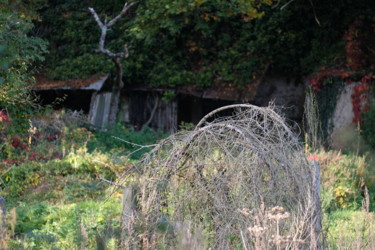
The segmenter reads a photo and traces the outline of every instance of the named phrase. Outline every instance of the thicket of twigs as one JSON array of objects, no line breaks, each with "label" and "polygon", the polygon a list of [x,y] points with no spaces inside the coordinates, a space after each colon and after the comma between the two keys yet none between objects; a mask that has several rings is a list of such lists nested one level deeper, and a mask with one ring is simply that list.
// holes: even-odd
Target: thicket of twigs
[{"label": "thicket of twigs", "polygon": [[[286,124],[283,118],[270,107],[262,108],[250,105],[232,105],[216,110],[204,117],[194,130],[175,134],[162,141],[133,168],[137,174],[137,181],[133,183],[133,198],[125,197],[123,221],[123,247],[164,248],[182,247],[186,249],[200,249],[208,246],[214,249],[232,249],[239,246],[249,249],[290,248],[294,249],[317,248],[319,244],[319,225],[320,221],[319,196],[316,190],[316,183],[314,167],[310,166],[304,155],[303,148],[297,137]],[[233,116],[214,118],[218,113],[227,109],[233,109]]]}]

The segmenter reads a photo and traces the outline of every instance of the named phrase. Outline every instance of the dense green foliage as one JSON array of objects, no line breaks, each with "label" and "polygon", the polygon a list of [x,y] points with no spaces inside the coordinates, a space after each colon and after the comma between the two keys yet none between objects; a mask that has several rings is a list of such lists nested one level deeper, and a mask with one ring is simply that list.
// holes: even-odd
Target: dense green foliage
[{"label": "dense green foliage", "polygon": [[153,147],[153,143],[167,136],[168,135],[159,130],[160,131],[155,131],[147,127],[141,132],[136,132],[133,128],[129,128],[121,124],[117,124],[108,131],[97,131],[94,136],[89,142],[87,146],[90,152],[94,151],[98,151],[103,153],[110,152],[116,155],[120,154],[124,154],[124,151],[135,152],[127,156],[133,160],[138,160],[141,156],[150,151]]},{"label": "dense green foliage", "polygon": [[[340,1],[311,1],[299,0],[285,6],[286,1],[275,2],[271,1],[200,1],[196,0],[174,1],[145,0],[140,2],[111,31],[107,40],[108,47],[114,51],[121,51],[125,43],[131,46],[130,57],[124,62],[125,70],[125,80],[129,83],[175,86],[186,84],[195,84],[201,86],[209,86],[215,83],[234,83],[238,85],[250,83],[267,68],[275,73],[280,72],[287,75],[308,73],[313,71],[316,66],[328,64],[342,54],[344,45],[343,37],[349,23],[358,18],[365,20],[372,18],[374,8],[371,0],[361,1],[346,0]],[[104,56],[93,53],[99,41],[99,29],[87,9],[91,5],[102,15],[116,15],[121,9],[123,2],[118,0],[104,1],[84,1],[72,0],[66,1],[49,0],[47,7],[39,11],[43,21],[37,23],[39,35],[49,40],[51,53],[48,57],[48,70],[51,77],[62,79],[86,76],[104,71],[109,72],[113,67]]]},{"label": "dense green foliage", "polygon": [[28,35],[33,26],[30,19],[26,14],[13,10],[12,6],[0,1],[0,110],[5,109],[12,116],[12,122],[17,125],[16,128],[23,127],[24,123],[25,115],[31,112],[32,100],[29,91],[30,82],[32,82],[31,74],[32,74],[31,66],[33,66],[34,62],[44,60],[43,55],[46,51],[47,43],[39,38]]},{"label": "dense green foliage", "polygon": [[372,106],[368,112],[364,114],[363,124],[362,129],[362,134],[366,141],[371,147],[375,148],[375,132],[374,134],[375,128],[375,106]]},{"label": "dense green foliage", "polygon": [[375,201],[374,197],[375,191],[375,177],[374,159],[372,151],[368,151],[366,156],[359,156],[354,150],[345,154],[335,151],[321,151],[310,154],[309,159],[320,161],[321,167],[321,195],[322,209],[324,214],[323,221],[323,230],[325,230],[326,248],[333,249],[352,249],[356,246],[361,246],[364,248],[373,248],[375,243],[373,229],[375,225],[375,219],[374,215],[375,207]]},{"label": "dense green foliage", "polygon": [[77,202],[76,204],[58,205],[52,205],[44,202],[29,204],[21,203],[17,210],[17,221],[15,227],[16,233],[23,235],[9,242],[10,249],[51,249],[52,245],[56,249],[116,249],[120,238],[119,221],[119,216],[121,213],[121,206],[120,199],[112,197],[110,200],[102,202],[98,200],[90,201],[85,197],[86,201]]},{"label": "dense green foliage", "polygon": [[[101,181],[101,177],[113,182],[127,170],[132,167],[133,159],[146,151],[142,150],[131,155],[129,154],[139,148],[133,144],[148,143],[152,144],[165,135],[146,129],[144,133],[137,133],[130,129],[118,126],[113,130],[97,132],[93,133],[83,126],[85,122],[84,117],[62,110],[62,111],[37,115],[31,118],[31,130],[26,134],[22,134],[9,138],[2,138],[4,143],[0,149],[0,173],[1,177],[0,194],[5,198],[8,211],[7,218],[9,227],[8,234],[8,248],[13,249],[49,249],[51,245],[63,249],[75,249],[79,247],[90,249],[116,249],[120,238],[121,190],[113,188],[108,183]],[[111,136],[127,139],[128,143],[117,140]]]},{"label": "dense green foliage", "polygon": [[[325,212],[330,213],[337,210],[346,209],[355,210],[361,208],[363,200],[365,185],[371,198],[375,193],[375,181],[374,177],[375,171],[372,157],[357,156],[352,153],[343,154],[333,151],[322,151],[311,155],[310,158],[313,158],[321,163],[322,200],[322,208]],[[369,203],[371,211],[375,211],[374,200],[372,197]]]}]

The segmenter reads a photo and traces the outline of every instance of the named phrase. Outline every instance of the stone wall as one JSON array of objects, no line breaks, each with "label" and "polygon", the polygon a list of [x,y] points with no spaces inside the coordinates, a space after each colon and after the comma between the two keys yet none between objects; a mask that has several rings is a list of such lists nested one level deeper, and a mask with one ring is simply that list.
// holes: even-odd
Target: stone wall
[{"label": "stone wall", "polygon": [[281,107],[283,112],[287,118],[297,122],[301,122],[303,115],[304,111],[303,109],[304,105],[305,93],[305,85],[302,79],[295,78],[277,77],[265,77],[263,81],[259,85],[256,91],[255,97],[252,103],[258,106],[267,106],[271,101],[277,106]]},{"label": "stone wall", "polygon": [[354,92],[354,87],[355,87],[362,83],[355,83],[345,84],[337,98],[336,106],[331,118],[330,123],[332,125],[330,133],[329,144],[332,148],[337,150],[349,148],[354,149],[358,148],[359,150],[363,145],[363,141],[359,134],[357,124],[353,122],[354,115],[353,108],[352,99],[351,97]]}]

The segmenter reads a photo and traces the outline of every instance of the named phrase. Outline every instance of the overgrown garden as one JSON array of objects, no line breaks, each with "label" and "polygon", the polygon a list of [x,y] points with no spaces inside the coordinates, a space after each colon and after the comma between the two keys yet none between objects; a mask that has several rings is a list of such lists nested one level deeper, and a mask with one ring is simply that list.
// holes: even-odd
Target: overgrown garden
[{"label": "overgrown garden", "polygon": [[[115,50],[128,43],[131,56],[124,62],[124,83],[174,87],[183,84],[193,84],[202,87],[229,82],[239,87],[251,82],[265,72],[305,75],[314,72],[309,82],[315,92],[319,104],[315,119],[317,132],[306,136],[299,134],[299,141],[280,116],[271,109],[252,113],[241,109],[232,117],[182,127],[178,134],[172,136],[145,128],[140,132],[125,124],[116,124],[104,130],[95,130],[80,111],[54,110],[53,106],[40,107],[29,90],[34,75],[41,72],[54,79],[66,79],[113,71],[112,64],[102,55],[93,53],[98,43],[99,30],[87,7],[95,7],[101,17],[119,12],[124,3],[120,1],[65,1],[51,0],[29,1],[0,1],[0,196],[5,198],[6,222],[1,217],[0,248],[19,249],[115,249],[123,247],[156,247],[208,248],[213,246],[227,248],[298,248],[310,246],[314,239],[307,227],[313,225],[309,183],[313,178],[306,169],[315,161],[320,162],[322,223],[320,243],[328,249],[371,249],[375,247],[375,201],[374,108],[366,101],[373,99],[374,67],[374,7],[372,1],[222,1],[188,0],[184,1],[148,0],[137,3],[109,34],[109,48]],[[352,98],[356,138],[363,138],[340,151],[330,150],[321,139],[327,138],[330,127],[329,118],[338,91],[343,84],[351,81],[359,83]],[[123,186],[132,188],[131,215],[124,228]]]}]

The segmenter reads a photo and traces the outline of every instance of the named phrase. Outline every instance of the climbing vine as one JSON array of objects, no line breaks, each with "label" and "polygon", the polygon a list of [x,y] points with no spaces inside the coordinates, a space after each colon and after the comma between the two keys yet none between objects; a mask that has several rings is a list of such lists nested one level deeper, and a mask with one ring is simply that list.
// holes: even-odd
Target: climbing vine
[{"label": "climbing vine", "polygon": [[[343,38],[345,43],[344,50],[344,56],[337,61],[342,61],[341,67],[337,67],[337,63],[333,66],[323,66],[309,79],[309,83],[322,99],[319,108],[325,135],[328,135],[330,129],[328,124],[334,110],[337,97],[341,90],[344,83],[355,83],[351,97],[353,116],[353,122],[361,125],[364,121],[364,116],[370,109],[370,103],[375,97],[371,95],[375,79],[374,71],[375,53],[372,49],[375,44],[375,16],[369,20],[357,19],[348,25],[348,28]],[[373,119],[366,115],[367,119]],[[327,102],[332,104],[327,106]]]},{"label": "climbing vine", "polygon": [[[193,84],[203,88],[216,84],[227,83],[239,86],[251,83],[268,68],[268,73],[290,75],[299,75],[313,72],[319,65],[323,65],[342,55],[344,50],[343,36],[354,16],[367,16],[374,11],[370,7],[371,0],[358,1],[346,0],[338,2],[333,0],[321,1],[295,1],[286,5],[289,1],[264,0],[260,1],[188,0],[175,1],[169,0],[147,0],[139,2],[126,19],[122,20],[109,34],[111,39],[108,48],[117,51],[126,42],[130,47],[129,53],[137,55],[124,62],[124,80],[128,84],[147,84],[172,87]],[[39,11],[42,21],[36,24],[41,36],[50,40],[50,53],[46,60],[46,71],[52,78],[63,79],[88,76],[102,71],[109,72],[113,69],[105,57],[92,53],[96,47],[98,29],[86,9],[89,5],[102,12],[98,16],[110,18],[121,9],[124,1],[116,0],[70,0],[66,1],[46,0],[48,6]]]}]

